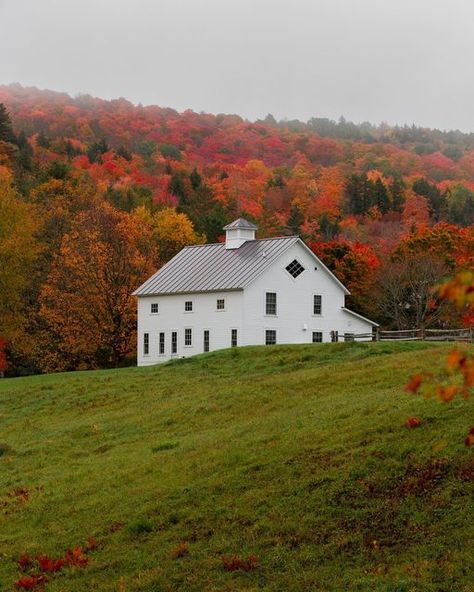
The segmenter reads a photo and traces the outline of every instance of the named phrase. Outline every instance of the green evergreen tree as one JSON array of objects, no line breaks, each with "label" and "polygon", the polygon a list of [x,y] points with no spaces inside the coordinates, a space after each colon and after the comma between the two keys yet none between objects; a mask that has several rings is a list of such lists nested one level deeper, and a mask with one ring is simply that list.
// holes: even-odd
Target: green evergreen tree
[{"label": "green evergreen tree", "polygon": [[37,145],[43,148],[48,149],[51,147],[51,142],[49,138],[42,132],[40,132],[37,137]]},{"label": "green evergreen tree", "polygon": [[397,212],[401,212],[405,201],[404,193],[405,185],[402,178],[397,176],[393,180],[391,184],[389,189],[390,193],[391,205],[391,209]]},{"label": "green evergreen tree", "polygon": [[444,217],[447,205],[446,196],[440,192],[436,185],[429,183],[424,177],[419,179],[415,180],[412,187],[414,192],[426,198],[427,198],[432,214],[433,220],[438,221]]},{"label": "green evergreen tree", "polygon": [[201,186],[202,180],[202,179],[196,168],[194,168],[190,175],[190,179],[192,187],[195,191],[197,189]]},{"label": "green evergreen tree", "polygon": [[370,198],[371,205],[377,206],[380,212],[384,214],[388,212],[390,208],[390,202],[388,193],[386,188],[380,178],[376,179],[375,183],[370,183],[371,195],[371,200]]},{"label": "green evergreen tree", "polygon": [[16,141],[19,150],[18,157],[18,162],[21,169],[25,171],[32,171],[32,159],[33,151],[24,131],[21,131]]},{"label": "green evergreen tree", "polygon": [[297,204],[292,204],[286,224],[286,228],[289,234],[296,235],[300,234],[301,227],[304,222],[305,218],[303,213],[300,208]]},{"label": "green evergreen tree", "polygon": [[0,141],[15,143],[15,136],[13,132],[12,124],[11,119],[7,110],[4,104],[0,102]]}]

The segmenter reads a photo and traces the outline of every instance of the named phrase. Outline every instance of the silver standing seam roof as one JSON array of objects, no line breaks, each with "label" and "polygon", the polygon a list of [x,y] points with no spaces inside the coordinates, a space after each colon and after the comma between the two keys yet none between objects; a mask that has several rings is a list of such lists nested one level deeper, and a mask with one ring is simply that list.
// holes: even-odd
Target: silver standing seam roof
[{"label": "silver standing seam roof", "polygon": [[188,246],[184,248],[134,292],[136,296],[217,291],[241,290],[293,245],[301,239],[297,236],[250,240],[242,244],[239,248],[227,249],[223,243]]}]

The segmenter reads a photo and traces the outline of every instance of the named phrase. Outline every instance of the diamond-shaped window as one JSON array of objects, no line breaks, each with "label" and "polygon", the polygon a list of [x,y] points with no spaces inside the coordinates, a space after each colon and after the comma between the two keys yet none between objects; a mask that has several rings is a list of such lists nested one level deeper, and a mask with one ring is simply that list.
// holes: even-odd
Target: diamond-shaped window
[{"label": "diamond-shaped window", "polygon": [[305,269],[295,258],[286,268],[287,272],[294,278],[298,277]]}]

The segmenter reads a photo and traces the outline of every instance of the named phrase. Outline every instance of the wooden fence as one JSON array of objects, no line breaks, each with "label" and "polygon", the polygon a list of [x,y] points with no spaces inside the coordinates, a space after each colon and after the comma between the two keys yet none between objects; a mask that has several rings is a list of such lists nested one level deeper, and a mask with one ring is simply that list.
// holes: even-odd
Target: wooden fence
[{"label": "wooden fence", "polygon": [[459,329],[424,329],[402,330],[386,331],[378,330],[370,333],[352,334],[347,333],[339,337],[339,340],[346,341],[458,341],[474,343],[474,327]]}]

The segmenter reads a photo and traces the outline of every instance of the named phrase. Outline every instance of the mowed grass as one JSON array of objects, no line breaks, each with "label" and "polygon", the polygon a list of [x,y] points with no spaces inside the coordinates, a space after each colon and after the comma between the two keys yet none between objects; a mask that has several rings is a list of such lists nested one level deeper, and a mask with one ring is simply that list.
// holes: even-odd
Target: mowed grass
[{"label": "mowed grass", "polygon": [[[474,591],[474,456],[462,443],[472,422],[474,400],[456,400],[447,405],[402,392],[409,374],[440,365],[450,346],[409,343],[340,344],[241,348],[208,354],[156,367],[62,374],[0,381],[0,590],[12,590],[19,573],[15,560],[23,553],[58,555],[93,536],[100,544],[86,568],[68,568],[51,576],[45,591],[256,591]],[[226,572],[222,557],[258,557],[255,570]],[[404,424],[408,416],[420,416],[423,426],[409,430]],[[27,500],[12,493],[20,487],[28,491]],[[186,543],[183,554],[173,551],[179,543]]]}]

